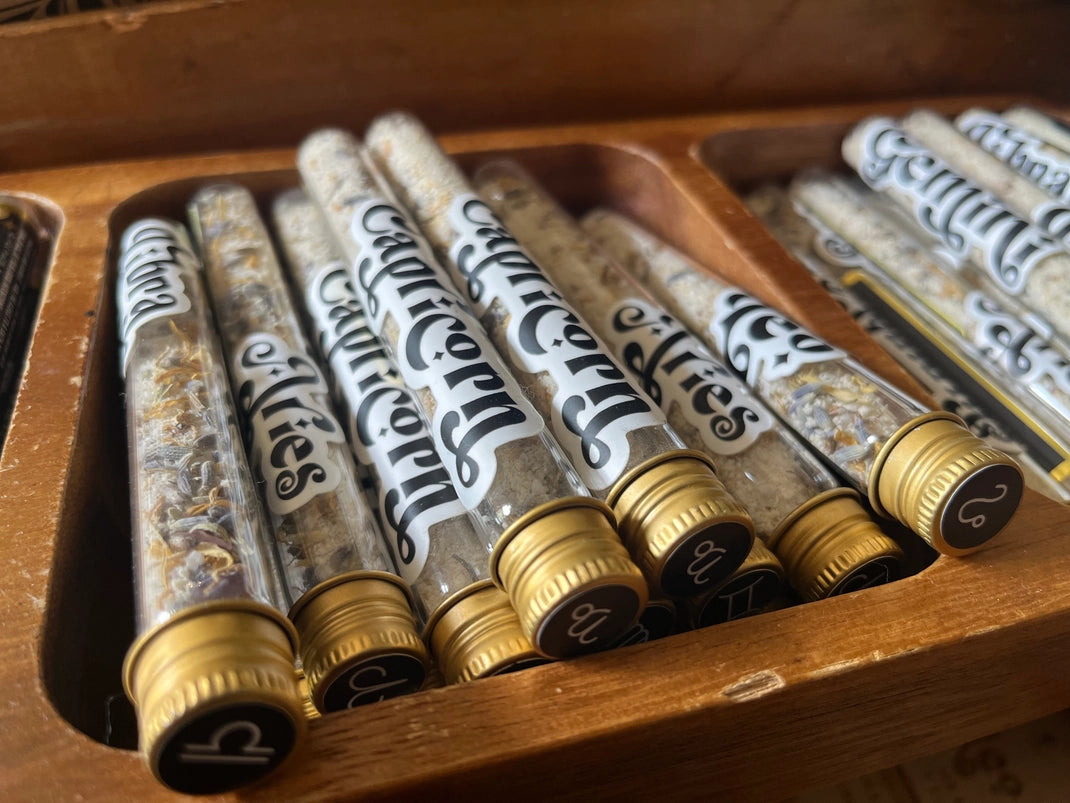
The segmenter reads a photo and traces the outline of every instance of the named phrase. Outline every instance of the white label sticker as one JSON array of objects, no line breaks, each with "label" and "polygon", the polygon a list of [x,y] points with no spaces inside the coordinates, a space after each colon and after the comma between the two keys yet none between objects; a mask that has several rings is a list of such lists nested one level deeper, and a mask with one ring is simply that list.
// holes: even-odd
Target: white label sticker
[{"label": "white label sticker", "polygon": [[327,385],[320,372],[308,355],[296,352],[278,337],[264,333],[248,336],[236,351],[232,367],[238,389],[237,398],[250,434],[252,467],[264,484],[265,499],[272,514],[281,515],[292,513],[319,494],[331,492],[337,488],[342,475],[330,452],[331,446],[345,443],[342,429],[327,406]]},{"label": "white label sticker", "polygon": [[548,376],[556,389],[550,405],[552,429],[586,485],[593,490],[606,490],[625,472],[630,463],[628,433],[644,427],[664,427],[664,417],[634,385],[531,258],[484,201],[471,194],[456,197],[448,213],[456,236],[449,255],[465,279],[466,290],[474,308],[482,314],[496,300],[508,316],[506,336],[512,355],[527,373]]},{"label": "white label sticker", "polygon": [[959,118],[956,124],[964,134],[983,148],[1051,195],[1064,201],[1070,200],[1070,163],[1054,157],[1050,151],[1046,151],[1041,140],[1008,123],[1001,116],[988,112],[976,110]]},{"label": "white label sticker", "polygon": [[699,434],[703,443],[713,454],[732,455],[745,451],[761,434],[774,427],[774,419],[742,382],[714,360],[703,344],[674,319],[643,299],[633,298],[621,301],[607,312],[609,324],[603,331],[612,333],[611,345],[619,359],[638,381],[642,389],[665,411],[674,401],[684,418]]},{"label": "white label sticker", "polygon": [[752,388],[760,381],[773,381],[794,375],[805,365],[846,358],[844,352],[830,345],[741,290],[731,288],[717,296],[709,331],[729,366],[745,379]]},{"label": "white label sticker", "polygon": [[125,372],[127,357],[137,331],[150,321],[180,315],[191,310],[191,301],[187,294],[186,281],[196,281],[197,258],[189,247],[181,229],[170,222],[148,218],[133,225],[125,231],[120,244],[119,275],[117,294],[117,309],[122,350],[120,364]]},{"label": "white label sticker", "polygon": [[484,331],[449,285],[449,279],[434,260],[428,246],[404,214],[385,200],[369,200],[355,208],[349,234],[360,250],[354,268],[354,288],[377,333],[381,333],[388,312],[399,330],[395,357],[405,383],[411,388],[427,388],[437,403],[431,427],[436,446],[461,501],[470,510],[477,507],[494,481],[497,469],[495,450],[504,444],[540,434],[546,426],[517,383],[501,363]]},{"label": "white label sticker", "polygon": [[[1027,321],[1006,312],[997,302],[977,291],[969,293],[963,306],[976,324],[973,340],[983,354],[997,364],[1012,377],[1024,384],[1040,388],[1047,381],[1064,394],[1070,394],[1070,363],[1064,353],[1053,345],[1051,340],[1052,332],[1039,320]],[[1051,394],[1044,393],[1049,403],[1060,408],[1063,415],[1070,416],[1070,410]]]},{"label": "white label sticker", "polygon": [[1032,210],[1031,217],[1042,230],[1052,237],[1061,240],[1065,243],[1070,239],[1070,208],[1062,200],[1052,200],[1040,204]]},{"label": "white label sticker", "polygon": [[395,562],[403,578],[412,585],[424,567],[429,547],[429,530],[437,523],[467,514],[436,451],[435,444],[412,395],[376,337],[358,301],[349,272],[340,261],[322,268],[310,283],[306,301],[339,390],[348,405],[347,425],[350,444],[359,461],[372,469],[379,480],[378,501],[381,521],[391,536],[389,540]]},{"label": "white label sticker", "polygon": [[924,229],[937,237],[960,262],[975,251],[979,254],[984,269],[1007,293],[1020,294],[1033,268],[1045,259],[1062,252],[1061,245],[1038,228],[1014,214],[995,197],[956,173],[942,161],[914,142],[890,120],[878,119],[864,128],[858,171],[867,184],[877,190],[893,189],[910,200],[914,218]]}]

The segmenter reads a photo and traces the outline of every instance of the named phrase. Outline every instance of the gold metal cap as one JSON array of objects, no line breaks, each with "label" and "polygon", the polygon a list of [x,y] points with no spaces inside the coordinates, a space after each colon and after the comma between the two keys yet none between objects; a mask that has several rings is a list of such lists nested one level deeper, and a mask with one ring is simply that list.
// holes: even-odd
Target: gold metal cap
[{"label": "gold metal cap", "polygon": [[471,593],[461,595],[441,611],[428,626],[432,651],[447,683],[453,684],[504,673],[517,664],[527,666],[548,661],[538,653],[522,630],[517,616],[504,592],[488,583],[474,588]]},{"label": "gold metal cap", "polygon": [[870,501],[876,511],[900,521],[942,553],[959,556],[974,551],[1001,531],[1016,511],[1022,496],[1024,481],[1022,471],[1010,457],[971,434],[958,417],[945,413],[931,413],[910,422],[891,437],[878,455],[870,476]]},{"label": "gold metal cap", "polygon": [[564,658],[606,648],[637,621],[649,594],[640,570],[633,564],[612,526],[612,512],[606,505],[590,497],[567,497],[534,508],[508,528],[496,545],[490,561],[490,571],[495,583],[509,595],[524,633],[542,655],[552,658]]},{"label": "gold metal cap", "polygon": [[279,613],[259,603],[246,601],[195,606],[143,635],[126,654],[123,683],[138,712],[141,751],[155,776],[171,789],[188,794],[218,793],[257,781],[281,765],[304,736],[306,725],[294,665],[296,636],[290,623]]},{"label": "gold metal cap", "polygon": [[423,683],[429,659],[426,648],[418,634],[406,589],[400,579],[385,573],[369,573],[349,576],[339,582],[325,583],[302,598],[291,613],[300,637],[301,661],[308,680],[310,695],[318,710],[324,713],[350,708],[418,690]]},{"label": "gold metal cap", "polygon": [[900,577],[904,556],[901,548],[879,528],[860,503],[858,495],[850,489],[842,488],[820,494],[799,507],[781,525],[769,542],[785,569],[789,583],[805,602],[891,582]]},{"label": "gold metal cap", "polygon": [[321,714],[312,701],[306,676],[302,668],[299,665],[296,669],[298,682],[298,686],[301,697],[302,705],[306,718],[311,719],[319,718]]},{"label": "gold metal cap", "polygon": [[700,628],[758,614],[773,607],[785,595],[785,572],[779,560],[760,539],[756,539],[743,564],[715,588],[686,602],[694,628]]},{"label": "gold metal cap", "polygon": [[703,593],[734,572],[746,559],[754,539],[753,525],[748,513],[731,495],[716,476],[710,459],[699,451],[675,450],[660,455],[638,466],[623,477],[612,490],[607,500],[617,518],[620,536],[649,582],[654,593],[675,597],[687,597]]},{"label": "gold metal cap", "polygon": [[671,600],[665,599],[656,599],[648,602],[636,624],[612,645],[614,649],[622,647],[645,643],[665,637],[674,633],[677,629],[678,617],[677,605]]}]

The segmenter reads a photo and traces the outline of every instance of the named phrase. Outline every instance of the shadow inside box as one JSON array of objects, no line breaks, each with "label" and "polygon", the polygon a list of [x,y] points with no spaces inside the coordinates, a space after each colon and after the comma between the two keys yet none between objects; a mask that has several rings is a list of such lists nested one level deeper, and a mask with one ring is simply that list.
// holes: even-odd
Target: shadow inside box
[{"label": "shadow inside box", "polygon": [[81,416],[91,425],[82,427],[73,447],[72,464],[78,466],[67,485],[52,564],[43,625],[40,670],[50,702],[70,724],[95,740],[117,747],[133,749],[138,745],[132,707],[123,690],[121,672],[124,651],[134,638],[132,550],[127,492],[129,487],[122,391],[118,370],[114,301],[110,294],[101,294],[101,307],[95,316],[96,335],[91,341]]}]

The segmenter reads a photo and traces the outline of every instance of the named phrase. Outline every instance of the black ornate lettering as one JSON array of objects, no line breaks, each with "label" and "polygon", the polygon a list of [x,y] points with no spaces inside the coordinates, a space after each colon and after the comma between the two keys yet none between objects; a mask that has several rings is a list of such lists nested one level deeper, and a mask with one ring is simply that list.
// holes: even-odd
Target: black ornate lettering
[{"label": "black ornate lettering", "polygon": [[[986,270],[1011,293],[1019,292],[1033,266],[1061,249],[1057,242],[1006,208],[999,199],[968,181],[913,142],[888,119],[870,123],[864,134],[858,174],[871,186],[880,190],[894,187],[911,196],[915,218],[922,226],[935,235],[960,259],[968,256],[974,249],[982,255]],[[1056,205],[1046,213],[1045,222],[1059,232],[1070,232],[1070,210]],[[1012,144],[1009,153],[1016,153],[1018,146]]]},{"label": "black ornate lettering", "polygon": [[340,427],[333,415],[325,406],[328,394],[325,381],[313,363],[306,356],[292,353],[283,341],[266,335],[256,335],[249,339],[239,352],[234,365],[240,384],[237,392],[239,407],[244,413],[247,440],[254,445],[253,452],[259,456],[256,463],[260,475],[275,495],[269,497],[269,506],[277,513],[289,512],[288,502],[300,506],[308,494],[335,487],[339,474],[329,450],[331,444],[344,442]]},{"label": "black ornate lettering", "polygon": [[399,209],[387,203],[379,203],[371,206],[353,220],[353,236],[368,248],[369,253],[358,260],[356,267],[356,277],[362,289],[369,314],[374,317],[379,314],[382,303],[376,291],[383,282],[389,279],[389,286],[403,297],[423,289],[436,289],[441,285],[437,273],[428,263],[422,242]]},{"label": "black ornate lettering", "polygon": [[[507,393],[499,392],[483,396],[462,406],[461,412],[451,411],[442,416],[440,431],[442,441],[455,461],[455,473],[463,487],[471,487],[478,481],[480,470],[479,462],[470,454],[477,444],[495,430],[524,423],[526,417]],[[489,410],[498,410],[494,414],[481,418],[473,425],[470,420],[476,415],[484,413]],[[468,430],[461,430],[464,423],[470,424]]]}]

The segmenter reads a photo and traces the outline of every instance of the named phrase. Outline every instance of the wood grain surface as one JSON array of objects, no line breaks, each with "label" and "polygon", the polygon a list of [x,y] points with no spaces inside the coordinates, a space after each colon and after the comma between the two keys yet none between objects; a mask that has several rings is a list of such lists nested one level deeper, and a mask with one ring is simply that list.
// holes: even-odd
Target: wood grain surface
[{"label": "wood grain surface", "polygon": [[[1063,668],[1070,646],[1070,553],[1064,540],[1070,511],[1030,491],[1006,532],[989,547],[966,559],[941,558],[917,575],[889,585],[586,658],[388,701],[312,721],[308,741],[287,766],[259,787],[230,796],[288,800],[388,799],[573,799],[640,794],[661,799],[774,799],[896,764],[1070,706],[1070,678]],[[65,217],[0,472],[0,564],[4,569],[0,652],[0,799],[169,800],[134,753],[100,744],[101,695],[114,685],[132,626],[121,395],[117,376],[111,240],[135,215],[177,214],[197,183],[226,174],[246,183],[263,199],[295,182],[292,149],[0,174],[0,187],[37,194],[60,206]],[[604,202],[634,215],[676,244],[859,357],[910,392],[920,391],[784,251],[701,158],[746,154],[749,131],[755,178],[764,178],[762,164],[789,172],[824,151],[845,126],[869,113],[904,111],[906,103],[717,115],[454,135],[443,141],[468,166],[502,151],[517,156],[574,210]],[[805,131],[806,148],[775,131]],[[747,169],[733,160],[732,182],[748,181]],[[948,112],[979,99],[935,103]]]},{"label": "wood grain surface", "polygon": [[826,0],[817,4],[787,0],[683,0],[667,4],[635,0],[541,0],[453,2],[346,0],[179,0],[0,27],[0,170],[143,156],[291,145],[308,127],[330,123],[361,127],[385,108],[409,108],[441,132],[548,124],[978,92],[1025,91],[1056,101],[1068,100],[1066,31],[1070,28],[1070,5],[1056,0],[975,3],[967,0]]}]

